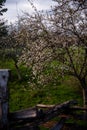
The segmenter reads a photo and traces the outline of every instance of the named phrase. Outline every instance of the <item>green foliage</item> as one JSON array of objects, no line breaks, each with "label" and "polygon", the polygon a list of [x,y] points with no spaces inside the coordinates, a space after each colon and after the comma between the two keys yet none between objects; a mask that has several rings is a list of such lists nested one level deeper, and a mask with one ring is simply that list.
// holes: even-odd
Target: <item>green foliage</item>
[{"label": "green foliage", "polygon": [[[66,50],[66,53],[65,51],[64,57],[64,61],[61,65],[60,63],[60,66],[63,70],[65,74],[70,74],[74,76],[77,76],[73,73],[75,73],[74,70],[74,68],[77,74],[78,75],[79,75],[83,76],[85,72],[86,68],[86,62],[84,57],[86,56],[86,52],[85,47],[75,46],[74,45],[69,47],[68,46],[69,55]],[[81,71],[82,70],[84,71]]]}]

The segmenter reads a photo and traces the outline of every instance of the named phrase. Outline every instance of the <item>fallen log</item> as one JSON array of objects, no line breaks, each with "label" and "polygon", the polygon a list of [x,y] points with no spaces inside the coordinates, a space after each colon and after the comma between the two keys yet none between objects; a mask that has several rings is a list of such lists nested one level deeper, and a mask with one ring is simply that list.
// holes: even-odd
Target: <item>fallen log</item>
[{"label": "fallen log", "polygon": [[75,107],[70,107],[70,110],[76,111],[80,110],[85,111],[87,111],[87,108],[78,106],[73,106]]}]

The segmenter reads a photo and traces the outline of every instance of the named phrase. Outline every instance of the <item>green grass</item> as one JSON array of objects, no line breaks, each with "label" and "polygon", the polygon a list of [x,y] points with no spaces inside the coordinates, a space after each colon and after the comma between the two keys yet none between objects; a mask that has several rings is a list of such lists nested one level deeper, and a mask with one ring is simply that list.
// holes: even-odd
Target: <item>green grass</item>
[{"label": "green grass", "polygon": [[73,100],[71,99],[77,100],[80,105],[82,105],[82,94],[78,83],[74,78],[70,77],[66,77],[62,82],[63,83],[59,83],[54,86],[54,84],[50,83],[40,87],[41,88],[34,87],[36,88],[32,88],[28,82],[28,80],[32,80],[31,70],[26,68],[27,67],[21,66],[20,67],[21,74],[22,78],[22,81],[18,81],[16,70],[14,66],[13,61],[7,61],[3,63],[4,62],[0,61],[0,68],[7,68],[11,69],[11,78],[8,87],[9,85],[9,105],[10,111],[14,111],[25,108],[34,106],[39,103],[50,104],[59,104],[64,102],[68,100]]},{"label": "green grass", "polygon": [[9,103],[10,107],[10,111],[20,110],[18,109],[20,109],[34,106],[39,103],[48,104],[57,104],[57,103],[59,104],[68,100],[72,100],[73,99],[78,101],[81,106],[82,102],[82,98],[81,98],[82,96],[80,90],[79,92],[79,87],[78,90],[76,85],[75,87],[77,88],[73,88],[73,85],[71,85],[67,83],[65,85],[66,79],[61,85],[57,86],[46,86],[39,89],[37,88],[33,89],[32,90],[30,86],[28,86],[27,82],[23,81],[22,82],[14,81],[13,83],[13,81],[9,83],[10,94]]}]

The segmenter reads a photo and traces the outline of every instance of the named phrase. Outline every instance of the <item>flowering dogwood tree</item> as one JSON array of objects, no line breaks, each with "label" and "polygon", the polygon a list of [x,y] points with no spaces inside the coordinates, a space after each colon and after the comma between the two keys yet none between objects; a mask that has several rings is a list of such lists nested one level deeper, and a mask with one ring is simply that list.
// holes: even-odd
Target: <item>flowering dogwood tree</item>
[{"label": "flowering dogwood tree", "polygon": [[[35,11],[35,14],[31,15],[30,16],[27,12],[23,15],[25,16],[20,19],[21,23],[19,24],[23,27],[21,39],[25,42],[26,46],[24,47],[23,54],[20,58],[20,61],[24,62],[27,66],[32,66],[33,70],[33,73],[36,75],[40,74],[49,66],[54,67],[58,75],[59,74],[64,76],[65,75],[71,75],[78,79],[81,85],[83,92],[84,106],[87,107],[87,81],[86,83],[87,77],[87,7],[87,1],[71,0],[54,0],[57,4],[53,7],[52,7],[50,11],[43,13],[45,12],[39,12],[34,6],[32,2],[31,3],[31,4]],[[52,63],[56,60],[57,64],[52,66]],[[42,76],[42,80],[43,78],[42,74],[40,77]]]}]

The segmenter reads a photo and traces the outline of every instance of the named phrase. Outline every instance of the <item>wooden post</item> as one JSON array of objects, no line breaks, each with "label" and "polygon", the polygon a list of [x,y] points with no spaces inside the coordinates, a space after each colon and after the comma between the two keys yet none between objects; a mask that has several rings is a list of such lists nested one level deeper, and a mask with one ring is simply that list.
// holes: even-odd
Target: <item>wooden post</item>
[{"label": "wooden post", "polygon": [[5,130],[9,129],[8,128],[8,90],[7,86],[9,75],[10,70],[6,69],[0,69],[0,129]]}]

